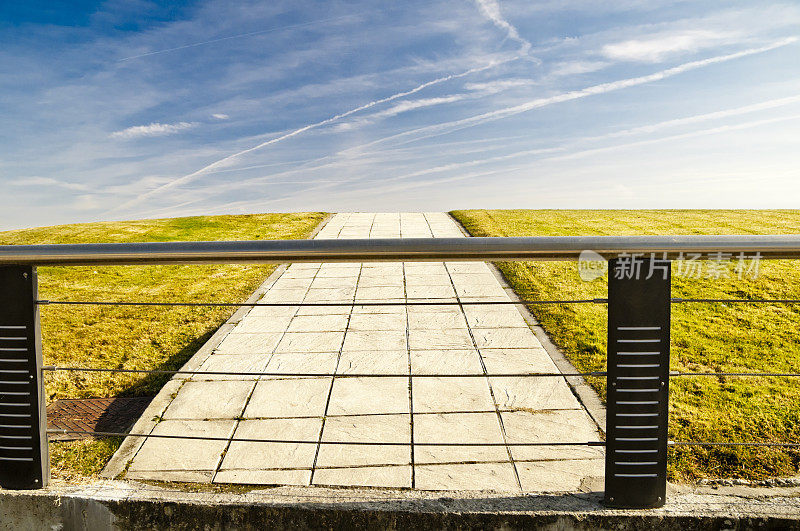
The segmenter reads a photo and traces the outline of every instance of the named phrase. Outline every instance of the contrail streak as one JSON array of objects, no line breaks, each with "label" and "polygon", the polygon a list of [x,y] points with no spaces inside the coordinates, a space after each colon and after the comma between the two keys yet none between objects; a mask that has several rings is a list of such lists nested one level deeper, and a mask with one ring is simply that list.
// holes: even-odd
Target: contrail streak
[{"label": "contrail streak", "polygon": [[184,45],[172,48],[164,49],[126,57],[118,60],[118,62],[122,62],[134,59],[156,55],[201,46],[218,42],[279,31],[309,26],[317,24],[358,17],[359,15],[350,14],[342,16],[318,20],[291,25],[250,32],[233,35]]},{"label": "contrail streak", "polygon": [[168,183],[147,192],[107,212],[110,213],[125,209],[139,203],[147,198],[176,186],[190,182],[197,177],[223,165],[241,156],[296,136],[310,130],[330,124],[354,114],[378,105],[388,102],[413,94],[433,85],[459,78],[491,68],[503,63],[512,61],[519,58],[515,57],[507,60],[493,62],[487,65],[470,69],[460,73],[447,75],[422,84],[412,89],[373,101],[327,119],[307,125],[275,138],[225,157],[203,167],[196,171],[178,178]]},{"label": "contrail streak", "polygon": [[[776,49],[797,42],[798,37],[790,37],[759,48],[753,48],[730,54],[686,63],[647,75],[599,84],[582,89],[563,93],[548,97],[534,99],[524,103],[458,120],[414,129],[373,141],[361,147],[362,148],[384,143],[388,141],[400,138],[404,138],[421,133],[434,133],[443,134],[497,120],[554,104],[569,101],[662,80],[688,71]],[[423,138],[438,136],[437,134],[430,134]]]},{"label": "contrail streak", "polygon": [[[383,179],[361,181],[379,183],[410,179],[416,177],[473,166],[504,161],[531,155],[545,154],[549,151],[564,151],[579,143],[597,141],[642,134],[647,134],[674,127],[727,118],[744,114],[768,110],[784,106],[800,103],[800,94],[786,97],[769,100],[734,108],[664,121],[597,136],[589,136],[581,138],[571,144],[550,148],[528,149],[504,155],[443,165]],[[335,159],[335,155],[306,161],[304,165],[279,173],[238,182],[232,185],[225,185],[224,189],[238,188],[242,189],[255,184],[285,182],[302,182],[300,181],[277,181],[276,178],[294,175],[304,172],[312,172],[329,167],[335,167],[344,164],[338,161],[309,166],[307,162],[316,163]],[[505,137],[492,139],[482,139],[477,142],[495,142],[499,140],[517,139],[521,137]],[[342,183],[353,182],[358,179],[330,180],[330,182]],[[230,171],[271,166],[272,164],[220,171]],[[599,151],[619,148],[614,146],[606,148],[594,148]],[[382,153],[380,150],[364,154],[368,155]],[[591,153],[595,151],[591,149],[576,153]],[[436,145],[439,150],[448,143]],[[562,156],[569,159],[574,152]],[[552,159],[560,157],[547,157],[541,160]],[[462,144],[463,141],[448,144]],[[312,182],[323,182],[321,179]],[[392,153],[399,150],[392,149]],[[652,142],[649,140],[640,142]]]}]

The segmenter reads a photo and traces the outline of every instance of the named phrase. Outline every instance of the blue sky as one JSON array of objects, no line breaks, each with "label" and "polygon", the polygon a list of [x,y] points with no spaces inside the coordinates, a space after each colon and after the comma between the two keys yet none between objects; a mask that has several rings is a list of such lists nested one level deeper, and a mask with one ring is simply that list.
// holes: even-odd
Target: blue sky
[{"label": "blue sky", "polygon": [[81,221],[223,213],[312,210],[447,210],[457,208],[613,208],[798,207],[800,189],[800,6],[795,2],[626,0],[599,2],[592,0],[411,0],[403,2],[309,1],[189,1],[165,3],[136,0],[89,1],[4,2],[0,8],[0,176],[5,190],[0,199],[0,229]]}]

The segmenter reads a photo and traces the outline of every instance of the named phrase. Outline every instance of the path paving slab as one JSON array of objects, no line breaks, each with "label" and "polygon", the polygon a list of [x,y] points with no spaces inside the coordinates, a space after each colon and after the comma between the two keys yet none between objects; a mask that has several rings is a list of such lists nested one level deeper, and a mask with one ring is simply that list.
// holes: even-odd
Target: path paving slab
[{"label": "path paving slab", "polygon": [[[132,478],[221,483],[407,488],[427,490],[488,490],[519,494],[545,491],[570,492],[603,475],[603,450],[597,447],[525,446],[517,443],[601,440],[595,426],[562,377],[533,378],[493,375],[559,371],[515,306],[467,303],[509,301],[506,289],[485,262],[407,262],[403,263],[301,263],[289,265],[268,287],[259,302],[297,305],[282,307],[255,307],[229,325],[230,331],[211,353],[189,363],[198,371],[270,373],[266,375],[183,375],[172,380],[156,400],[165,406],[161,417],[147,426],[155,434],[185,434],[221,437],[221,441],[145,439],[131,459],[128,474]],[[464,237],[456,223],[443,213],[354,213],[333,215],[316,239]],[[249,442],[236,439],[263,439],[287,442]],[[309,303],[336,303],[332,306],[300,306]],[[404,303],[437,303],[419,306]]]}]

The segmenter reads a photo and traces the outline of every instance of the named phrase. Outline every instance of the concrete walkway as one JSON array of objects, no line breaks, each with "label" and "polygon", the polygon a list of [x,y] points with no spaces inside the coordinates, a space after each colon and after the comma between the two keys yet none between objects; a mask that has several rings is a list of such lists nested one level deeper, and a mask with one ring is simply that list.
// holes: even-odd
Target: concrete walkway
[{"label": "concrete walkway", "polygon": [[[198,376],[174,379],[164,388],[168,404],[151,433],[210,436],[222,439],[210,441],[148,438],[139,448],[128,468],[128,478],[225,483],[397,487],[438,490],[492,490],[510,492],[577,491],[586,479],[603,476],[602,450],[594,447],[513,447],[514,442],[599,441],[594,425],[562,378],[492,377],[500,373],[557,372],[557,368],[514,306],[358,306],[358,302],[509,300],[503,288],[485,263],[407,263],[293,264],[268,288],[263,302],[348,302],[338,307],[258,307],[251,310],[199,366],[199,371],[223,371],[336,374],[316,377],[264,377]],[[336,214],[316,238],[462,237],[459,227],[444,213]],[[297,443],[231,442],[231,438],[281,439]],[[475,377],[410,377],[427,374],[467,374]],[[476,443],[480,446],[430,446],[438,442]],[[395,443],[378,445],[328,444],[332,442]]]}]

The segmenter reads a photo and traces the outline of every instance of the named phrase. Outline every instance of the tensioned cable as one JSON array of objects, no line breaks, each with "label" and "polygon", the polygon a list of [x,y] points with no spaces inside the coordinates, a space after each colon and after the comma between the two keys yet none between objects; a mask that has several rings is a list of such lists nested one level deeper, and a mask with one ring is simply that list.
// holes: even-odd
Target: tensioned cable
[{"label": "tensioned cable", "polygon": [[[183,374],[197,376],[241,376],[264,377],[322,377],[353,378],[380,377],[397,378],[402,377],[423,378],[450,378],[483,377],[483,373],[422,374],[392,373],[344,373],[340,374],[307,372],[248,372],[226,371],[204,371],[129,369],[122,369],[56,366],[43,366],[42,371],[100,372],[121,373],[158,374]],[[742,372],[670,372],[669,377],[718,376],[745,377],[800,377],[800,373],[778,373],[760,372],[756,373]],[[516,373],[506,373],[488,374],[490,378],[499,377],[600,377],[609,375],[606,371],[594,371],[592,372],[558,373],[554,372]]]},{"label": "tensioned cable", "polygon": [[[191,440],[204,440],[259,443],[316,444],[367,446],[408,446],[412,444],[418,446],[438,447],[442,446],[449,447],[515,446],[592,446],[597,447],[606,446],[606,441],[566,442],[520,442],[498,443],[494,442],[478,443],[456,442],[398,442],[388,441],[384,442],[368,441],[333,441],[243,438],[231,438],[207,436],[183,435],[149,434],[62,429],[47,429],[47,434],[81,434],[98,436],[136,437]],[[735,447],[739,446],[800,448],[800,443],[754,442],[716,442],[694,441],[668,441],[668,446],[720,446]]]},{"label": "tensioned cable", "polygon": [[765,442],[714,442],[692,441],[669,441],[668,446],[727,446],[731,447],[740,446],[763,447],[775,447],[796,448],[800,448],[800,443],[787,443]]},{"label": "tensioned cable", "polygon": [[[371,373],[344,373],[340,374],[326,373],[298,373],[257,372],[211,371],[158,370],[136,369],[116,369],[77,367],[43,366],[42,371],[104,372],[117,373],[168,374],[184,374],[197,376],[210,375],[220,376],[287,377],[330,377],[343,378],[385,377],[394,378],[402,377],[423,378],[452,378],[475,377],[485,377],[484,373],[456,374],[433,374],[383,373],[379,374]],[[548,377],[581,376],[605,376],[607,372],[590,372],[586,373],[506,373],[490,374],[489,377]]]},{"label": "tensioned cable", "polygon": [[[83,434],[104,436],[134,437],[176,439],[201,440],[264,443],[311,444],[374,446],[410,446],[412,442],[401,442],[351,441],[333,441],[273,439],[239,438],[233,438],[206,436],[184,435],[149,434],[113,432],[105,432],[63,429],[48,429],[47,434]],[[605,441],[588,441],[586,442],[554,442],[484,443],[445,442],[413,442],[414,446],[426,446],[471,447],[496,446],[605,446]]]},{"label": "tensioned cable", "polygon": [[785,303],[789,304],[796,303],[800,303],[800,299],[727,299],[705,298],[672,298],[670,302],[677,303],[722,303],[726,302],[733,303]]},{"label": "tensioned cable", "polygon": [[520,301],[464,301],[460,303],[456,301],[418,300],[379,302],[360,301],[327,302],[277,303],[231,303],[223,302],[219,303],[205,302],[143,302],[121,301],[63,301],[37,300],[36,305],[92,305],[115,306],[149,306],[162,307],[177,306],[200,307],[329,307],[356,306],[456,306],[460,304],[467,305],[513,305],[522,304],[526,305],[545,304],[577,304],[586,303],[605,304],[609,300],[602,298],[593,299]]},{"label": "tensioned cable", "polygon": [[[336,302],[256,303],[172,302],[118,301],[68,301],[36,300],[37,305],[80,305],[125,306],[184,307],[328,307],[355,306],[448,306],[459,305],[459,301],[416,300],[379,302],[359,301]],[[515,305],[519,304],[528,305],[567,304],[608,304],[608,298],[594,298],[592,299],[536,300],[500,301],[462,301],[461,305]],[[732,299],[710,298],[671,298],[671,303],[731,303],[800,304],[800,299]]]},{"label": "tensioned cable", "polygon": [[741,376],[744,377],[748,376],[759,377],[800,377],[800,373],[749,373],[733,372],[729,373],[721,372],[677,372],[673,373],[669,373],[669,377],[698,376],[728,376],[737,377]]}]

